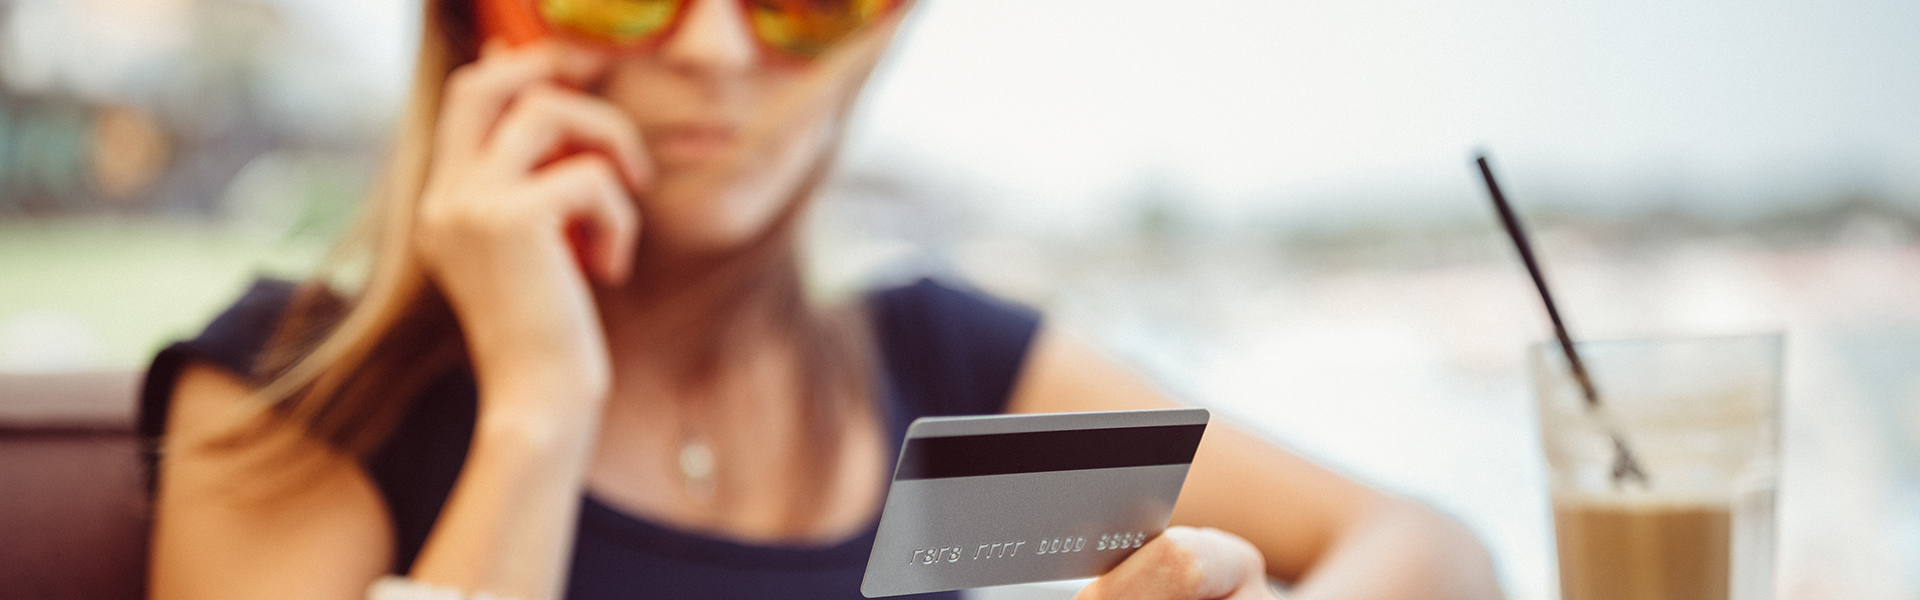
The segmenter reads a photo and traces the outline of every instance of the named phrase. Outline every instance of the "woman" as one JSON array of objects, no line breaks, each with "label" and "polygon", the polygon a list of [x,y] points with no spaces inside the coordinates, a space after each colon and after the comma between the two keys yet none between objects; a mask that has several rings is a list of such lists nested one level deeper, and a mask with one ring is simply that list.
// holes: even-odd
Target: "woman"
[{"label": "woman", "polygon": [[[154,598],[357,597],[386,597],[715,597],[855,597],[894,450],[907,418],[927,414],[1143,409],[1173,406],[1147,385],[1019,309],[931,282],[882,292],[849,307],[820,307],[806,301],[794,256],[794,225],[831,159],[847,110],[906,8],[888,0],[429,0],[417,80],[386,185],[360,238],[370,270],[344,299],[329,293],[324,275],[301,287],[261,283],[197,339],[170,347],[154,362],[143,399],[143,428],[160,443],[151,585]],[[1294,582],[1291,595],[1309,597],[1497,597],[1484,553],[1465,529],[1418,504],[1369,490],[1227,426],[1206,434],[1173,518],[1177,525],[1080,593],[1085,598],[1253,598],[1273,596],[1266,577]]]}]

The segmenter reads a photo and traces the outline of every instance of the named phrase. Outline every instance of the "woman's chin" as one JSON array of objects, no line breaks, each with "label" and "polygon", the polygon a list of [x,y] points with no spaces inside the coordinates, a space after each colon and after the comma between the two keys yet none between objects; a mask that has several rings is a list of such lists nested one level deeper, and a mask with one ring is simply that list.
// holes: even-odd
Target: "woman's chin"
[{"label": "woman's chin", "polygon": [[660,178],[654,193],[641,200],[643,247],[656,253],[676,256],[728,254],[742,249],[765,234],[783,208],[782,203],[771,196],[739,193],[738,189],[719,178],[694,176],[682,177],[669,175]]}]

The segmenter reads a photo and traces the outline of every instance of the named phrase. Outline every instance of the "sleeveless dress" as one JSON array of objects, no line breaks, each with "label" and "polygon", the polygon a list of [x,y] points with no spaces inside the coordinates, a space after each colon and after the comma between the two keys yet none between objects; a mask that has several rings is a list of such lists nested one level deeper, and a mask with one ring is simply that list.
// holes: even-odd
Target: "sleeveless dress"
[{"label": "sleeveless dress", "polygon": [[[566,597],[577,600],[657,598],[862,598],[858,590],[877,530],[877,518],[851,539],[829,546],[774,546],[752,545],[680,531],[620,511],[586,494],[582,497]],[[1002,413],[1038,325],[1038,315],[1031,310],[924,278],[914,284],[874,292],[866,299],[882,361],[880,409],[890,446],[887,457],[894,461],[908,423],[921,416]],[[456,480],[470,443],[476,411],[476,389],[471,371],[456,369],[427,386],[390,438],[363,463],[393,517],[396,546],[392,573],[408,573]],[[147,372],[140,403],[139,429],[148,442],[150,484],[158,456],[151,452],[165,432],[167,409],[177,376],[191,360],[206,362],[242,375],[248,375],[294,291],[293,283],[261,279],[196,338],[172,344],[160,352]],[[914,597],[957,598],[955,592]]]}]

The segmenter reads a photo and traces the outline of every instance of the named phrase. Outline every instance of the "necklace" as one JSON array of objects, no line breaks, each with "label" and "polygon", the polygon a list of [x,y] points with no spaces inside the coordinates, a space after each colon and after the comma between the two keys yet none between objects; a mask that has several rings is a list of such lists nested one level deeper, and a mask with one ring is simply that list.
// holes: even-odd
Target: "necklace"
[{"label": "necklace", "polygon": [[715,484],[714,477],[717,465],[715,454],[704,436],[696,432],[687,434],[681,441],[677,456],[677,465],[682,476],[682,488],[684,493],[692,499],[704,502],[710,500],[714,494]]}]

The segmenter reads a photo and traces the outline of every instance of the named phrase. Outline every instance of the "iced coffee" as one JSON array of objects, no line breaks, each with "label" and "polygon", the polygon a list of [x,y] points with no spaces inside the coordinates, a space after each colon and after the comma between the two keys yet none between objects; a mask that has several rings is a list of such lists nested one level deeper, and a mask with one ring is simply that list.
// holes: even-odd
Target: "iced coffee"
[{"label": "iced coffee", "polygon": [[[1772,596],[1773,499],[1775,494],[1781,337],[1761,336],[1584,342],[1576,347],[1594,381],[1598,402],[1588,400],[1577,386],[1557,345],[1535,345],[1532,360],[1545,451],[1548,460],[1562,600],[1770,600]],[[1619,467],[1623,452],[1630,454],[1643,477],[1622,477]]]}]

